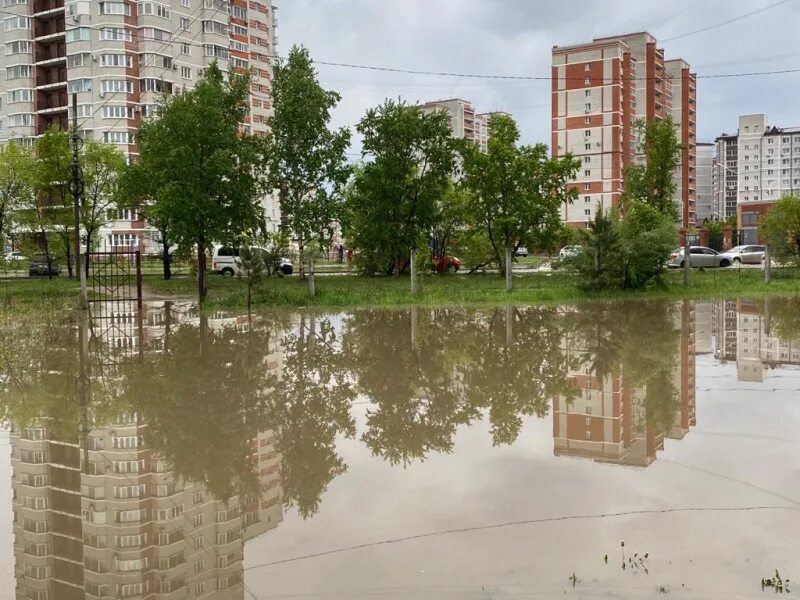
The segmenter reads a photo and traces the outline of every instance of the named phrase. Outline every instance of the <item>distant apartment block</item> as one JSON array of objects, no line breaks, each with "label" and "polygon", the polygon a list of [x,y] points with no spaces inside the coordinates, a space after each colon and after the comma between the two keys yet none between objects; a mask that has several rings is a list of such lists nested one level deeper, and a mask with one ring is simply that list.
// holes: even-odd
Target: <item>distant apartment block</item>
[{"label": "distant apartment block", "polygon": [[696,146],[697,150],[696,161],[696,222],[699,227],[703,222],[718,220],[719,216],[717,197],[715,193],[715,166],[716,162],[714,157],[715,147],[714,143],[698,143]]},{"label": "distant apartment block", "polygon": [[425,103],[419,107],[425,112],[431,112],[443,109],[448,114],[453,137],[459,139],[466,139],[475,142],[484,153],[488,149],[489,131],[489,120],[493,114],[506,114],[492,112],[478,113],[470,102],[460,99],[444,99]]},{"label": "distant apartment block", "polygon": [[675,176],[678,187],[676,201],[683,226],[695,224],[696,78],[684,60],[665,61],[663,49],[658,48],[656,39],[647,32],[596,39],[590,43],[552,48],[552,152],[555,158],[570,153],[581,160],[582,168],[573,183],[579,194],[579,200],[562,208],[562,221],[576,227],[586,227],[600,206],[605,210],[619,206],[625,169],[638,159],[634,126],[638,119],[651,120],[671,116],[678,127],[678,137],[685,146]]},{"label": "distant apartment block", "polygon": [[740,231],[739,244],[758,243],[758,222],[770,207],[781,197],[800,194],[800,127],[784,128],[769,125],[766,114],[740,115],[737,134],[723,134],[716,139],[718,157],[725,184],[720,190],[726,209],[726,217],[736,216]]},{"label": "distant apartment block", "polygon": [[[71,94],[78,94],[77,114],[81,136],[117,145],[128,157],[137,155],[134,134],[143,118],[155,116],[159,99],[162,93],[172,94],[195,85],[206,66],[216,59],[224,72],[251,69],[252,76],[249,113],[244,128],[256,134],[266,134],[272,109],[270,96],[273,58],[276,52],[276,9],[271,0],[164,0],[157,2],[126,0],[96,2],[68,0],[14,0],[4,2],[3,21],[4,52],[0,52],[0,144],[10,140],[27,146],[54,124],[65,130],[71,123]],[[153,232],[135,211],[111,211],[109,226],[101,232],[101,249],[150,249]],[[278,204],[270,197],[263,198],[266,219],[271,229],[277,229],[280,219]]]}]

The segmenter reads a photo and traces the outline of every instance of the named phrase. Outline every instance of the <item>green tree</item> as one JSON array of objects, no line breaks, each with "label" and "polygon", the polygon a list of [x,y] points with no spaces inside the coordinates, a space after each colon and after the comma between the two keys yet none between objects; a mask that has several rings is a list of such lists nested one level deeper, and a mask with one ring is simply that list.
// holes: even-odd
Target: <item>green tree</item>
[{"label": "green tree", "polygon": [[242,122],[247,112],[250,76],[232,73],[226,82],[217,63],[212,63],[205,71],[203,77],[193,89],[163,99],[158,120],[142,122],[138,134],[141,168],[145,173],[139,197],[149,195],[158,206],[157,211],[168,219],[176,243],[195,246],[198,260],[197,278],[199,302],[203,302],[206,295],[206,253],[212,243],[231,240],[263,223],[263,214],[258,197],[260,189],[259,170],[264,161],[262,140],[242,131]]},{"label": "green tree", "polygon": [[580,287],[589,290],[597,290],[609,287],[621,287],[625,273],[618,211],[614,210],[606,211],[599,206],[593,220],[585,230],[580,231],[580,235],[582,251],[575,256],[567,259],[577,270],[581,277]]},{"label": "green tree", "polygon": [[768,210],[760,225],[760,234],[769,244],[772,257],[780,261],[800,266],[800,197],[787,197],[779,200]]},{"label": "green tree", "polygon": [[80,158],[84,183],[84,189],[79,212],[80,223],[84,231],[87,256],[85,267],[88,277],[89,269],[88,253],[92,251],[95,242],[94,238],[100,228],[108,222],[108,211],[115,201],[120,177],[125,167],[125,159],[123,153],[114,145],[101,143],[93,140],[85,140]]},{"label": "green tree", "polygon": [[[34,173],[36,197],[32,222],[37,230],[37,234],[49,264],[51,257],[57,253],[65,258],[69,277],[73,276],[73,253],[75,230],[73,218],[73,200],[69,187],[69,182],[72,176],[71,167],[72,157],[68,133],[52,126],[35,143],[36,168]],[[51,247],[51,239],[57,240],[58,248],[55,252]]]},{"label": "green tree", "polygon": [[505,268],[506,258],[522,245],[530,247],[547,247],[551,245],[561,226],[559,210],[565,202],[570,202],[577,197],[577,190],[566,183],[577,174],[580,162],[568,155],[561,158],[550,158],[547,146],[543,143],[532,146],[518,145],[520,134],[515,119],[505,115],[494,115],[489,120],[490,136],[487,153],[482,152],[475,144],[467,143],[462,148],[465,185],[473,192],[471,211],[475,226],[486,232],[492,249],[491,260],[502,273]]},{"label": "green tree", "polygon": [[345,127],[334,132],[329,129],[331,113],[342,97],[336,92],[325,90],[320,85],[308,50],[294,45],[287,60],[276,65],[271,92],[275,112],[270,121],[271,134],[267,159],[269,187],[278,191],[283,229],[297,240],[299,252],[299,272],[303,276],[306,245],[314,244],[317,251],[330,246],[333,223],[339,219],[341,206],[341,188],[347,180],[346,152],[350,142],[350,132]]},{"label": "green tree", "polygon": [[678,140],[676,127],[671,117],[656,119],[650,121],[638,120],[635,126],[637,138],[637,154],[643,154],[646,160],[641,164],[634,164],[626,168],[624,175],[624,185],[622,197],[623,213],[634,202],[644,202],[675,221],[679,217],[675,203],[676,185],[674,174],[680,163],[680,154],[682,147]]},{"label": "green tree", "polygon": [[469,221],[469,207],[471,200],[471,194],[469,190],[451,182],[436,207],[436,213],[434,217],[434,223],[431,234],[434,259],[465,247],[465,235]]},{"label": "green tree", "polygon": [[10,233],[16,213],[25,206],[30,204],[33,194],[31,175],[34,169],[33,156],[29,150],[14,143],[10,142],[0,147],[0,250],[2,250],[5,239]]},{"label": "green tree", "polygon": [[382,106],[370,109],[357,126],[357,131],[363,135],[363,154],[372,158],[357,170],[347,197],[346,235],[354,248],[358,250],[362,268],[369,273],[385,271],[397,274],[405,269],[410,252],[426,244],[435,223],[438,203],[445,193],[455,166],[455,145],[451,135],[448,118],[443,112],[425,113],[418,107],[388,100]]},{"label": "green tree", "polygon": [[620,225],[621,252],[624,265],[624,278],[622,284],[623,289],[640,289],[662,276],[667,258],[678,242],[677,228],[674,219],[660,212],[650,204],[635,201],[628,209]]}]

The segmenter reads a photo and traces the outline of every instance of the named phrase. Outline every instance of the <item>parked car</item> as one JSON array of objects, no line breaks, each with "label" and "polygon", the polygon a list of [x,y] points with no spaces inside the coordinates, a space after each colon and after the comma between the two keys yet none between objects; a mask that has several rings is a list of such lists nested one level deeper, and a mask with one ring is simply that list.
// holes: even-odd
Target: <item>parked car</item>
[{"label": "parked car", "polygon": [[720,254],[721,262],[720,266],[726,267],[735,264],[760,264],[764,261],[766,252],[765,246],[757,245],[751,245],[747,246],[743,245],[732,248]]},{"label": "parked car", "polygon": [[515,254],[518,257],[526,257],[530,254],[529,253],[526,247],[522,246],[516,249]]},{"label": "parked car", "polygon": [[30,276],[58,276],[61,271],[61,267],[59,263],[56,259],[51,257],[48,269],[48,261],[46,255],[35,255],[30,262],[28,272]]},{"label": "parked car", "polygon": [[444,255],[439,257],[433,257],[432,259],[434,270],[438,273],[448,272],[455,273],[460,269],[461,265],[460,259],[449,255]]},{"label": "parked car", "polygon": [[[723,259],[719,253],[711,248],[699,246],[690,246],[690,266],[694,268],[699,267],[711,268],[729,266],[730,263]],[[684,248],[678,248],[672,252],[666,266],[672,268],[682,268],[684,265]]]},{"label": "parked car", "polygon": [[16,251],[8,252],[5,256],[5,262],[15,262],[22,261],[26,260],[26,256],[21,253],[22,252]]},{"label": "parked car", "polygon": [[559,259],[572,258],[578,256],[582,251],[582,247],[577,245],[569,245],[564,247],[560,250],[559,255]]},{"label": "parked car", "polygon": [[[215,247],[212,258],[212,270],[224,276],[232,277],[240,274],[239,251],[240,250],[228,247]],[[274,272],[278,272],[284,275],[291,275],[293,272],[293,265],[289,259],[282,257],[277,259],[273,267]],[[263,248],[253,247],[254,250],[260,250],[267,253],[269,251]]]}]

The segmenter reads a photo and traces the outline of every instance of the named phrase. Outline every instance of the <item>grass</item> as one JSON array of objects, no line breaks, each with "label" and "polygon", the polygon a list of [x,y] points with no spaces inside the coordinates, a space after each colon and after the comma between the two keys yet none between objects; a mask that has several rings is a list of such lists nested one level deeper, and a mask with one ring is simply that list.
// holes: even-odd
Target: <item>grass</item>
[{"label": "grass", "polygon": [[[763,272],[758,269],[692,270],[690,287],[683,288],[681,271],[666,272],[663,287],[653,287],[640,291],[615,291],[592,293],[581,290],[577,276],[566,273],[539,273],[514,276],[514,290],[510,294],[505,292],[503,279],[496,275],[424,275],[419,277],[419,292],[417,296],[409,295],[409,277],[399,277],[321,276],[316,279],[317,296],[313,299],[308,296],[307,282],[296,277],[268,279],[254,291],[254,305],[260,307],[290,307],[313,306],[342,308],[415,305],[430,306],[490,305],[511,302],[532,304],[621,297],[662,298],[666,297],[699,299],[727,297],[800,294],[800,269],[773,269],[773,281],[769,285],[763,284]],[[78,293],[78,282],[62,276],[49,280],[45,278],[18,278],[0,282],[0,312],[15,313],[29,309],[68,308],[75,305]],[[246,284],[240,279],[209,275],[207,308],[244,308],[246,304]],[[192,277],[177,277],[167,282],[155,274],[144,274],[145,293],[160,298],[179,297],[192,299],[196,297],[196,283]]]},{"label": "grass", "polygon": [[[757,269],[693,271],[690,288],[683,288],[681,272],[672,271],[665,274],[665,285],[640,291],[617,291],[591,293],[581,290],[577,276],[565,273],[519,275],[514,277],[514,290],[510,294],[505,292],[503,279],[496,275],[427,275],[419,277],[419,292],[417,296],[409,295],[409,277],[317,277],[316,282],[317,297],[308,297],[307,282],[296,277],[269,279],[254,292],[253,302],[257,306],[282,306],[289,307],[312,306],[335,307],[420,305],[424,306],[475,305],[501,304],[511,301],[519,303],[545,303],[597,298],[643,297],[713,298],[743,295],[800,294],[800,271],[789,269],[773,269],[773,281],[769,285],[763,284],[763,272]],[[242,280],[210,276],[209,281],[208,308],[244,307],[246,303],[246,285]],[[169,281],[147,278],[144,283],[151,293],[160,296],[194,297],[196,293],[195,280],[178,278]]]}]

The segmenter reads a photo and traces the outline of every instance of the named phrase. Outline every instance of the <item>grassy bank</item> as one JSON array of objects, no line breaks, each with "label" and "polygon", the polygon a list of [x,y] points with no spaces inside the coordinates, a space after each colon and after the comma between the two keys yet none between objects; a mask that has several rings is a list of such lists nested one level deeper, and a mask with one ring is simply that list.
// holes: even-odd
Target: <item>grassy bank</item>
[{"label": "grassy bank", "polygon": [[[255,291],[253,301],[256,306],[316,306],[333,307],[421,305],[432,306],[503,303],[507,302],[534,303],[569,301],[592,298],[645,297],[710,298],[744,295],[755,296],[770,294],[800,294],[800,271],[780,268],[773,271],[773,281],[768,285],[764,285],[762,270],[723,270],[693,271],[690,288],[683,288],[682,272],[665,273],[664,285],[637,292],[621,291],[590,293],[581,290],[577,276],[563,273],[519,275],[514,277],[514,291],[510,294],[505,292],[503,279],[495,275],[427,275],[419,278],[419,294],[415,297],[409,294],[409,278],[320,277],[316,281],[317,296],[313,299],[308,296],[307,283],[297,277],[269,279]],[[246,286],[243,281],[212,276],[209,281],[208,308],[244,307],[246,303]],[[168,296],[194,297],[196,293],[195,282],[189,278],[166,281],[149,278],[144,281],[150,293],[159,297]]]},{"label": "grassy bank", "polygon": [[[254,291],[254,306],[300,307],[305,306],[340,307],[399,306],[415,304],[425,306],[485,305],[510,302],[527,303],[562,302],[596,298],[644,297],[709,298],[744,296],[753,297],[770,294],[800,294],[800,269],[774,269],[772,282],[768,285],[763,284],[763,272],[757,269],[692,271],[691,286],[684,289],[681,271],[672,271],[665,273],[664,284],[640,291],[617,291],[590,293],[581,290],[577,276],[564,273],[519,275],[514,277],[514,291],[510,294],[505,292],[503,279],[496,275],[426,275],[419,278],[419,293],[415,298],[409,294],[409,278],[340,276],[316,277],[317,296],[313,299],[308,296],[307,282],[296,277],[268,279]],[[68,308],[76,303],[78,292],[78,283],[63,276],[52,280],[21,278],[0,282],[0,311],[11,312],[41,308]],[[246,304],[246,286],[244,281],[210,275],[207,308],[243,308]],[[153,273],[144,276],[145,292],[149,298],[196,298],[196,283],[192,277],[178,277],[166,282]]]}]

